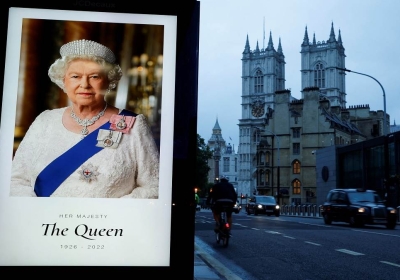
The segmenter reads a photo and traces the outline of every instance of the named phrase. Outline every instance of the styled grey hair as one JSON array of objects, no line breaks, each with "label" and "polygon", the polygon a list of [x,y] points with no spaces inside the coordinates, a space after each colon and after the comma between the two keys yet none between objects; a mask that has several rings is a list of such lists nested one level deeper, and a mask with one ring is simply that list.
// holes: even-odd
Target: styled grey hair
[{"label": "styled grey hair", "polygon": [[122,71],[121,67],[117,64],[108,62],[103,58],[97,56],[91,55],[70,55],[68,56],[64,56],[56,60],[50,67],[48,71],[48,74],[52,82],[56,84],[65,92],[64,80],[66,72],[71,62],[79,59],[83,59],[93,61],[104,67],[106,73],[109,81],[109,90],[114,89],[117,85],[122,76]]}]

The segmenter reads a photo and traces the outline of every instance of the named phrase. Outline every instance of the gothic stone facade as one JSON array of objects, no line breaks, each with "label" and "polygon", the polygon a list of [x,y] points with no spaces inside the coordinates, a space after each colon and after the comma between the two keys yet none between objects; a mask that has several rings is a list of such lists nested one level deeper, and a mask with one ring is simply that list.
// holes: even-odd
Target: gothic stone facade
[{"label": "gothic stone facade", "polygon": [[274,48],[271,32],[267,48],[259,50],[258,41],[254,52],[250,48],[248,36],[242,56],[242,117],[239,121],[238,174],[238,192],[249,195],[256,194],[279,195],[280,203],[316,203],[316,164],[315,151],[331,145],[345,145],[379,136],[383,133],[382,126],[390,123],[383,124],[383,112],[371,112],[368,105],[346,106],[345,73],[336,68],[345,68],[345,54],[340,31],[337,40],[332,23],[328,41],[316,41],[314,33],[312,43],[309,39],[306,27],[301,47],[301,74],[302,90],[300,99],[294,98],[289,90],[285,89],[285,59],[280,39],[277,50]]}]

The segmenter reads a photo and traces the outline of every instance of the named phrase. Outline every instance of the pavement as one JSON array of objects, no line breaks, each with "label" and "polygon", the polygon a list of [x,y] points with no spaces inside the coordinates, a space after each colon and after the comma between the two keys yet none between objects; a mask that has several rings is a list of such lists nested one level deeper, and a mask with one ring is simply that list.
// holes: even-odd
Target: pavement
[{"label": "pavement", "polygon": [[[220,279],[225,280],[241,280],[243,279],[237,276],[221,263],[219,261],[203,250],[199,244],[195,242],[194,259],[194,280]],[[211,210],[205,209],[200,211],[209,211]]]},{"label": "pavement", "polygon": [[202,250],[199,248],[195,242],[194,263],[194,280],[218,279],[227,279],[219,273],[217,269],[213,267],[213,265],[208,261],[207,260],[207,255],[203,254]]},{"label": "pavement", "polygon": [[216,259],[209,254],[202,250],[200,246],[195,243],[194,260],[194,280],[220,279],[225,280],[243,280],[236,275],[225,266]]}]

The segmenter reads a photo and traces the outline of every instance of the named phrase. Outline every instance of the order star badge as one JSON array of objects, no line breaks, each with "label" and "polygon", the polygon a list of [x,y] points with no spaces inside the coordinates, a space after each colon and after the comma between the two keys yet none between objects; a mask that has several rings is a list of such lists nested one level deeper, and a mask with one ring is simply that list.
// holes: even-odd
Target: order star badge
[{"label": "order star badge", "polygon": [[89,183],[92,181],[96,181],[99,174],[98,170],[97,172],[98,167],[94,167],[90,162],[89,164],[81,166],[80,170],[78,170],[78,172],[80,175],[80,180],[83,180]]}]

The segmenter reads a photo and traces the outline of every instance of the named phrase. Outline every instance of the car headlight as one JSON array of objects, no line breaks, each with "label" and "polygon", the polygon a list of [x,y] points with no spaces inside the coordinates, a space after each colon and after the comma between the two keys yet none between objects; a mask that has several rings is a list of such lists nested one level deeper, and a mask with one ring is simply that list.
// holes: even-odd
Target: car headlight
[{"label": "car headlight", "polygon": [[358,213],[365,213],[366,211],[366,209],[362,207],[360,208],[358,208]]},{"label": "car headlight", "polygon": [[258,206],[257,204],[257,208],[262,209],[263,207],[263,206],[259,204]]},{"label": "car headlight", "polygon": [[280,207],[281,206],[277,205],[276,204],[275,209],[279,210],[277,209],[280,209]]},{"label": "car headlight", "polygon": [[390,212],[392,214],[396,214],[397,210],[396,212],[396,209],[391,209]]}]

